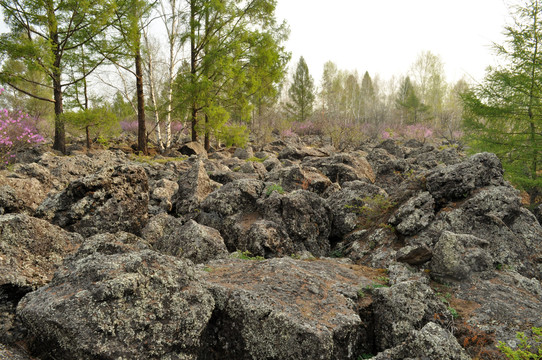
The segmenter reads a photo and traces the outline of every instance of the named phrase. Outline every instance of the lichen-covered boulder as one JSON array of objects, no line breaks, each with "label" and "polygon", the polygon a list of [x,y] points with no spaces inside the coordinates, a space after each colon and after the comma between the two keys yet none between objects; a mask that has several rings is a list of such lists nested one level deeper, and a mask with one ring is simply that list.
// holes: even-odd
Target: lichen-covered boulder
[{"label": "lichen-covered boulder", "polygon": [[375,175],[371,166],[367,160],[364,152],[345,154],[343,153],[321,158],[310,157],[303,160],[302,165],[313,167],[319,170],[333,182],[336,182],[342,185],[345,182],[359,180],[366,181],[372,183],[375,181]]},{"label": "lichen-covered boulder", "polygon": [[427,227],[434,218],[435,206],[434,200],[429,192],[423,192],[412,198],[400,207],[388,221],[391,225],[395,226],[397,231],[401,234],[409,236],[414,235],[424,228]]},{"label": "lichen-covered boulder", "polygon": [[445,167],[435,169],[426,176],[426,181],[427,189],[438,203],[463,199],[467,197],[477,188],[490,185],[497,186],[504,185],[503,173],[503,169],[500,161],[496,155],[488,153],[480,153],[470,157],[466,161]]},{"label": "lichen-covered boulder", "polygon": [[327,198],[327,202],[332,212],[333,218],[333,222],[331,232],[331,236],[340,241],[346,235],[350,233],[360,226],[360,212],[362,208],[366,203],[367,198],[373,198],[376,196],[387,197],[387,193],[382,189],[375,185],[364,182],[358,180],[344,183],[341,189]]},{"label": "lichen-covered boulder", "polygon": [[331,232],[332,216],[331,210],[326,201],[313,192],[302,190],[298,190],[285,194],[272,193],[270,197],[266,198],[259,202],[263,217],[273,221],[283,228],[299,252],[305,250],[310,252],[315,256],[326,256],[330,250],[330,246],[329,237]]},{"label": "lichen-covered boulder", "polygon": [[200,340],[213,311],[214,301],[210,293],[199,284],[197,275],[190,261],[160,254],[149,249],[145,242],[131,234],[122,233],[114,235],[101,234],[87,240],[75,255],[66,261],[48,285],[26,295],[19,304],[17,311],[32,336],[32,348],[36,349],[37,355],[46,354],[53,358],[102,359],[150,359],[154,358],[169,359],[195,359],[200,347]]},{"label": "lichen-covered boulder", "polygon": [[148,179],[144,169],[137,165],[120,165],[115,167],[106,167],[94,174],[72,181],[64,191],[48,197],[36,211],[36,216],[48,220],[57,225],[70,231],[74,231],[86,236],[90,236],[100,233],[126,231],[139,234],[147,220],[149,196],[148,191]]},{"label": "lichen-covered boulder", "polygon": [[370,328],[370,302],[357,304],[358,290],[372,282],[369,278],[370,270],[364,267],[327,260],[302,261],[286,257],[261,261],[239,260],[225,260],[207,264],[210,269],[205,275],[205,286],[212,292],[216,302],[216,308],[203,337],[204,341],[200,354],[199,360],[237,359],[241,360],[290,359],[357,359],[362,353],[371,353],[373,340]]},{"label": "lichen-covered boulder", "polygon": [[451,321],[451,316],[441,300],[437,298],[432,289],[427,285],[420,281],[412,280],[408,280],[396,284],[388,288],[379,288],[374,290],[374,325],[376,348],[379,352],[399,345],[405,341],[414,330],[420,330],[429,322],[439,318],[445,321]]},{"label": "lichen-covered boulder", "polygon": [[455,234],[448,231],[444,231],[437,242],[432,253],[432,258],[430,266],[432,277],[442,279],[448,279],[463,280],[469,278],[475,272],[482,272],[494,269],[493,259],[488,250],[489,241],[466,234]]},{"label": "lichen-covered boulder", "polygon": [[64,258],[75,251],[83,241],[82,236],[76,233],[70,233],[41,219],[34,218],[24,214],[7,214],[0,216],[0,342],[7,342],[11,343],[20,340],[24,334],[24,329],[20,327],[16,315],[16,307],[21,298],[27,293],[46,284],[51,280],[56,269],[61,265]]},{"label": "lichen-covered boulder", "polygon": [[470,358],[458,342],[451,332],[447,331],[437,324],[433,322],[429,322],[420,330],[413,330],[404,342],[396,347],[380,353],[371,359],[378,360],[404,360],[413,359],[450,360],[469,360]]},{"label": "lichen-covered boulder", "polygon": [[82,236],[76,233],[70,233],[41,219],[31,217],[24,214],[8,214],[0,216],[0,286],[9,284],[13,286],[35,288],[42,286],[50,281],[56,268],[61,264],[65,256],[75,251],[83,241]]},{"label": "lichen-covered boulder", "polygon": [[158,217],[152,218],[142,232],[144,239],[148,237],[154,249],[165,254],[189,259],[196,263],[204,263],[214,259],[226,257],[228,254],[224,241],[218,230],[199,224],[193,220],[190,220],[183,225],[180,220],[168,215],[164,215]]},{"label": "lichen-covered boulder", "polygon": [[204,164],[200,161],[196,161],[193,165],[190,170],[180,176],[178,182],[178,190],[174,195],[172,199],[173,208],[173,212],[178,215],[192,217],[196,216],[200,206],[203,201],[214,189],[208,176]]},{"label": "lichen-covered boulder", "polygon": [[322,195],[331,184],[331,180],[315,168],[309,167],[302,167],[298,165],[294,165],[286,168],[282,168],[267,174],[266,181],[278,184],[280,184],[285,191],[292,191],[302,189],[312,191]]}]

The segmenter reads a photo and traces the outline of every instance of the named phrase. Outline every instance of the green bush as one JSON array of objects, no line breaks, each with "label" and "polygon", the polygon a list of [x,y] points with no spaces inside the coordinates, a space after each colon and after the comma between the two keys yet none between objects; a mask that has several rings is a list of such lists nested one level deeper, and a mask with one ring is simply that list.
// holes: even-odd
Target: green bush
[{"label": "green bush", "polygon": [[247,145],[249,137],[249,131],[245,125],[224,125],[220,130],[219,138],[221,142],[222,142],[228,147],[235,146],[240,147],[244,147]]},{"label": "green bush", "polygon": [[280,194],[284,194],[284,191],[281,185],[275,184],[273,184],[268,187],[267,187],[266,191],[266,195],[269,196],[275,191],[279,193]]},{"label": "green bush", "polygon": [[[508,346],[503,342],[499,342],[498,348],[508,359],[517,360],[542,360],[542,327],[532,327],[532,337],[530,340],[523,332],[519,332],[515,335],[519,342],[518,346],[516,350],[514,350]],[[532,344],[536,344],[537,349],[534,350],[537,352],[531,352]]]}]

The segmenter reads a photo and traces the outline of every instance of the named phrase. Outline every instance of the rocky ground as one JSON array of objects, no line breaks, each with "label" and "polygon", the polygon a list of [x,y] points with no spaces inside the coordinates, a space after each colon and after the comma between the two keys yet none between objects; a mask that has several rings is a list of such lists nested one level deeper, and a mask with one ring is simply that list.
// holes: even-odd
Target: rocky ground
[{"label": "rocky ground", "polygon": [[456,145],[434,146],[413,141],[364,144],[354,151],[340,152],[328,146],[313,146],[311,140],[291,139],[286,142],[279,140],[260,148],[228,149],[206,153],[196,144],[188,144],[166,156],[140,157],[125,149],[74,151],[64,157],[42,148],[21,154],[19,163],[0,173],[0,359],[368,359],[504,359],[496,348],[498,340],[516,346],[516,332],[542,326],[542,228],[537,218],[522,205],[519,192],[503,179],[503,168],[495,155],[487,153],[466,157]]}]

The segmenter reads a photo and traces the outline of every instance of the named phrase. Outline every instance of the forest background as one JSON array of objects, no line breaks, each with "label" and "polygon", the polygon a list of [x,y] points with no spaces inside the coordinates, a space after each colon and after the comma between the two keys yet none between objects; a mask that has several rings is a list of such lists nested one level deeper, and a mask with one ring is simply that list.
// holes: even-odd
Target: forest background
[{"label": "forest background", "polygon": [[[500,62],[488,68],[483,80],[467,76],[447,80],[445,60],[432,50],[420,50],[404,73],[385,78],[366,70],[344,69],[332,61],[325,61],[320,78],[316,82],[302,53],[294,59],[286,44],[292,33],[288,24],[277,15],[277,0],[162,0],[72,1],[0,0],[5,26],[0,39],[0,83],[4,88],[0,101],[5,110],[0,128],[11,129],[3,135],[12,137],[0,141],[7,164],[12,155],[14,139],[31,144],[51,139],[53,148],[65,154],[68,142],[83,136],[88,147],[97,142],[106,145],[123,132],[137,136],[137,150],[147,155],[150,146],[163,154],[187,137],[200,142],[208,149],[225,145],[245,146],[248,140],[263,144],[276,136],[284,137],[312,135],[328,139],[337,149],[342,150],[368,139],[398,139],[415,138],[421,141],[444,141],[451,146],[467,143],[475,151],[490,149],[500,156],[515,184],[530,193],[531,204],[537,203],[539,196],[539,118],[538,111],[541,63],[539,59],[540,9],[537,0],[518,1],[505,4],[509,19],[500,26],[504,37],[489,46]],[[394,47],[393,43],[381,40],[382,48]],[[375,31],[372,37],[386,36],[386,31]],[[340,29],[329,28],[329,34],[338,34]],[[16,129],[27,135],[7,134]],[[398,52],[395,61],[404,61]],[[402,32],[390,25],[396,35]],[[353,37],[334,35],[338,39]]]}]

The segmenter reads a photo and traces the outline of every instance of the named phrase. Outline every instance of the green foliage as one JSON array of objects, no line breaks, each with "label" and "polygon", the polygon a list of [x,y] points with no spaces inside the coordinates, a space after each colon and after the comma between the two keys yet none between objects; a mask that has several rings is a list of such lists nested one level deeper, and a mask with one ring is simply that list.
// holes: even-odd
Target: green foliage
[{"label": "green foliage", "polygon": [[458,319],[460,317],[459,314],[456,309],[450,306],[447,307],[447,308],[451,315],[452,315],[453,319]]},{"label": "green foliage", "polygon": [[245,251],[241,251],[239,250],[232,254],[232,256],[239,259],[248,260],[260,261],[265,260],[265,258],[261,256],[253,256],[251,252],[247,250]]},{"label": "green foliage", "polygon": [[246,147],[248,142],[249,134],[247,126],[243,125],[225,125],[220,129],[219,136],[220,141],[224,143],[228,147],[234,146],[241,147]]},{"label": "green foliage", "polygon": [[[93,47],[101,47],[100,41],[106,37],[117,2],[101,0],[92,1],[58,0],[42,1],[23,0],[15,2],[8,0],[0,0],[0,7],[3,11],[6,23],[11,31],[0,35],[0,52],[21,65],[19,70],[7,64],[0,71],[0,81],[21,92],[35,99],[54,104],[55,120],[55,135],[53,148],[65,152],[65,128],[61,115],[63,111],[63,92],[67,87],[85,79],[103,60],[102,52]],[[77,65],[82,62],[81,51],[83,47],[88,48],[85,58],[86,67],[82,69]],[[32,87],[18,87],[21,83],[32,84]],[[77,73],[76,77],[67,76],[69,72]],[[35,78],[36,72],[41,75]]]},{"label": "green foliage", "polygon": [[63,112],[62,117],[66,124],[72,126],[78,130],[86,130],[88,138],[87,142],[90,146],[90,134],[92,133],[98,138],[118,135],[120,132],[120,126],[117,117],[105,107],[98,107],[100,108],[95,108],[77,111]]},{"label": "green foliage", "polygon": [[[503,342],[499,342],[498,348],[508,359],[517,360],[533,360],[542,359],[542,328],[532,327],[532,337],[528,338],[523,332],[519,332],[515,335],[519,343],[515,350],[508,346]],[[532,353],[533,343],[536,347]]]},{"label": "green foliage", "polygon": [[375,356],[371,354],[360,354],[362,355],[358,356],[357,360],[371,359]]},{"label": "green foliage", "polygon": [[263,163],[267,158],[268,157],[260,158],[254,156],[252,157],[251,157],[247,159],[246,158],[246,162],[256,162]]},{"label": "green foliage", "polygon": [[190,46],[190,63],[181,69],[177,81],[177,91],[183,107],[189,110],[194,131],[192,137],[194,141],[202,130],[196,125],[205,118],[204,130],[207,140],[216,128],[216,123],[212,119],[214,110],[222,108],[235,121],[249,121],[254,103],[261,104],[268,96],[273,97],[284,73],[284,69],[289,57],[281,45],[289,33],[284,25],[278,25],[274,17],[276,2],[271,0],[244,2],[231,0],[221,1],[193,0],[189,2],[187,14],[189,18],[185,31],[181,36],[181,41],[186,41]]},{"label": "green foliage", "polygon": [[284,191],[281,185],[277,184],[272,184],[266,188],[266,195],[269,196],[275,191],[280,194],[284,194]]},{"label": "green foliage", "polygon": [[428,111],[428,107],[424,105],[417,95],[415,89],[412,84],[410,78],[407,76],[401,86],[399,91],[399,95],[396,101],[398,107],[403,111],[402,116],[404,117],[406,124],[415,124],[419,122],[423,114]]},{"label": "green foliage", "polygon": [[295,73],[293,77],[293,81],[288,91],[290,101],[286,107],[287,112],[297,121],[304,121],[312,114],[315,97],[315,92],[314,81],[309,72],[308,67],[303,57],[301,57],[297,65]]},{"label": "green foliage", "polygon": [[378,195],[365,197],[363,199],[359,199],[364,205],[346,205],[346,208],[354,210],[359,216],[359,220],[361,225],[367,227],[376,225],[380,223],[379,220],[387,215],[388,212],[395,207],[396,204],[390,200],[387,196],[380,194],[376,194]]},{"label": "green foliage", "polygon": [[505,29],[506,40],[504,44],[495,46],[496,55],[502,58],[501,66],[489,68],[483,83],[462,95],[465,108],[464,122],[470,147],[474,151],[487,151],[496,153],[502,161],[506,176],[517,186],[530,194],[531,204],[535,202],[542,189],[542,181],[539,175],[541,159],[542,141],[542,29],[539,24],[542,13],[541,4],[535,0],[528,0],[524,5],[515,7],[513,24]]}]

